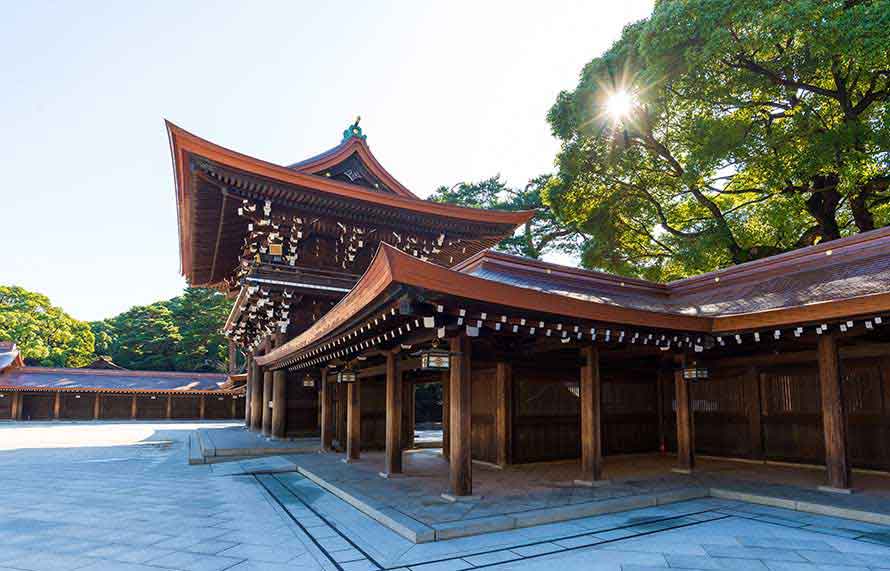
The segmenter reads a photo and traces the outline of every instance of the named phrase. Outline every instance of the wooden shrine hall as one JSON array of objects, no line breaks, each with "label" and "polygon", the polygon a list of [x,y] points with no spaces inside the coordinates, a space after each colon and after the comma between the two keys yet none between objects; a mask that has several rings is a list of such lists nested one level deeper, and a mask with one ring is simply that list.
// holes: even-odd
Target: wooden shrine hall
[{"label": "wooden shrine hall", "polygon": [[890,470],[890,227],[665,284],[609,275],[502,254],[488,250],[532,214],[469,209],[419,200],[378,165],[357,123],[349,127],[338,147],[295,165],[278,166],[224,149],[168,124],[176,177],[183,273],[191,284],[218,287],[237,300],[225,330],[249,355],[246,426],[276,439],[320,432],[322,449],[343,451],[348,461],[360,460],[363,450],[384,449],[387,474],[403,473],[402,452],[410,444],[412,384],[435,382],[443,384],[444,454],[449,463],[451,498],[472,495],[473,461],[504,465],[578,458],[580,486],[602,483],[603,456],[664,451],[676,454],[677,471],[694,471],[696,454],[827,466],[827,490],[849,491],[852,468]]}]

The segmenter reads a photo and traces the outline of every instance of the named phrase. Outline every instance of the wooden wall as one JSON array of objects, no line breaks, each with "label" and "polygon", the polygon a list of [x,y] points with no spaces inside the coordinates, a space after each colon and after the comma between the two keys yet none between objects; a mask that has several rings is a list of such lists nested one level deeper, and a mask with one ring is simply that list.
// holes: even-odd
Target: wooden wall
[{"label": "wooden wall", "polygon": [[14,393],[8,392],[0,393],[0,419],[4,420],[11,419],[13,411],[13,405]]},{"label": "wooden wall", "polygon": [[303,387],[303,381],[304,375],[293,372],[288,372],[286,378],[286,404],[285,433],[287,437],[298,437],[318,435],[320,431],[318,408],[318,391],[315,387],[309,388]]},{"label": "wooden wall", "polygon": [[385,434],[386,430],[385,413],[385,382],[383,377],[363,378],[360,382],[361,426],[361,449],[366,450],[380,450],[385,449]]},{"label": "wooden wall", "polygon": [[496,408],[495,407],[496,399],[495,368],[485,368],[471,370],[471,450],[473,459],[493,463],[497,461],[495,423]]},{"label": "wooden wall", "polygon": [[556,369],[524,366],[520,367],[513,366],[513,395],[512,458],[514,463],[522,463],[565,459],[580,457],[580,411],[578,398],[580,377],[580,368]]},{"label": "wooden wall", "polygon": [[[15,398],[19,398],[22,405],[21,420],[50,420],[56,417],[54,413],[56,393],[52,392],[14,393],[5,391],[0,398],[0,420],[12,419],[12,403]],[[59,420],[89,420],[94,418],[96,393],[92,392],[76,393],[72,391],[61,391],[59,395]],[[234,399],[234,414],[233,410],[233,397],[229,395],[219,396],[206,395],[205,400],[205,419],[242,419],[244,414],[245,399],[241,398]],[[114,394],[102,393],[100,401],[100,419],[116,420],[131,419],[133,394]],[[136,394],[136,419],[166,419],[168,395]],[[172,419],[200,419],[200,395],[174,395],[172,399]]]},{"label": "wooden wall", "polygon": [[161,419],[166,418],[167,403],[168,399],[166,395],[140,395],[136,397],[137,404],[136,413],[136,419]]}]

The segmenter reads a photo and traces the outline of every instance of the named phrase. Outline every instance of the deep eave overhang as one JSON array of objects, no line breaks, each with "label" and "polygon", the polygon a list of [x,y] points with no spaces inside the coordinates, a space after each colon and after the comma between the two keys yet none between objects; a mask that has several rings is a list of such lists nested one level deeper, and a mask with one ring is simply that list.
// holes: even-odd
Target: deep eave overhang
[{"label": "deep eave overhang", "polygon": [[360,315],[382,305],[387,293],[399,288],[410,288],[477,302],[509,307],[522,311],[539,312],[568,318],[695,333],[724,334],[760,328],[788,326],[890,311],[890,293],[872,295],[723,316],[691,316],[629,308],[550,293],[488,280],[419,260],[383,243],[371,264],[354,289],[323,317],[302,334],[266,355],[256,358],[260,366],[276,366],[292,356],[326,340],[356,322]]},{"label": "deep eave overhang", "polygon": [[193,155],[213,162],[219,165],[278,183],[300,187],[324,193],[330,196],[423,215],[446,218],[458,222],[463,221],[499,225],[511,228],[505,235],[534,216],[534,211],[508,211],[476,209],[418,199],[406,189],[407,195],[382,192],[302,172],[245,155],[205,140],[182,129],[169,121],[165,121],[171,150],[175,182],[182,273],[188,278],[191,273],[191,230],[190,209],[186,207],[190,194],[191,179],[189,156]]}]

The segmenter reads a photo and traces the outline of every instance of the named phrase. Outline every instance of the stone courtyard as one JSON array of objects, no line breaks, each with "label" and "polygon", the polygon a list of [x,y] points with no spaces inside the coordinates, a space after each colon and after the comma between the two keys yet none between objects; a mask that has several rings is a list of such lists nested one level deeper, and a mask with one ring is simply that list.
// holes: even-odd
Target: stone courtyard
[{"label": "stone courtyard", "polygon": [[560,522],[420,544],[408,541],[299,473],[281,470],[282,458],[188,466],[188,442],[195,429],[222,426],[205,422],[58,423],[0,424],[0,476],[5,486],[0,510],[0,570],[42,571],[75,569],[136,571],[183,570],[371,570],[454,571],[483,567],[530,570],[555,568],[604,570],[683,569],[857,570],[890,568],[890,527],[869,523],[725,499],[703,498]]}]

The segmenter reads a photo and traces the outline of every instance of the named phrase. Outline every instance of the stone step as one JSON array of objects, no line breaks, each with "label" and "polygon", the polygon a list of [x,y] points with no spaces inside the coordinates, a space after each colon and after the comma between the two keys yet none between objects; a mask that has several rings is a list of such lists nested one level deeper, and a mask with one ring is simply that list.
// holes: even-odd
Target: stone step
[{"label": "stone step", "polygon": [[199,440],[194,430],[189,436],[188,443],[188,461],[189,465],[201,465],[206,463],[200,447]]}]

